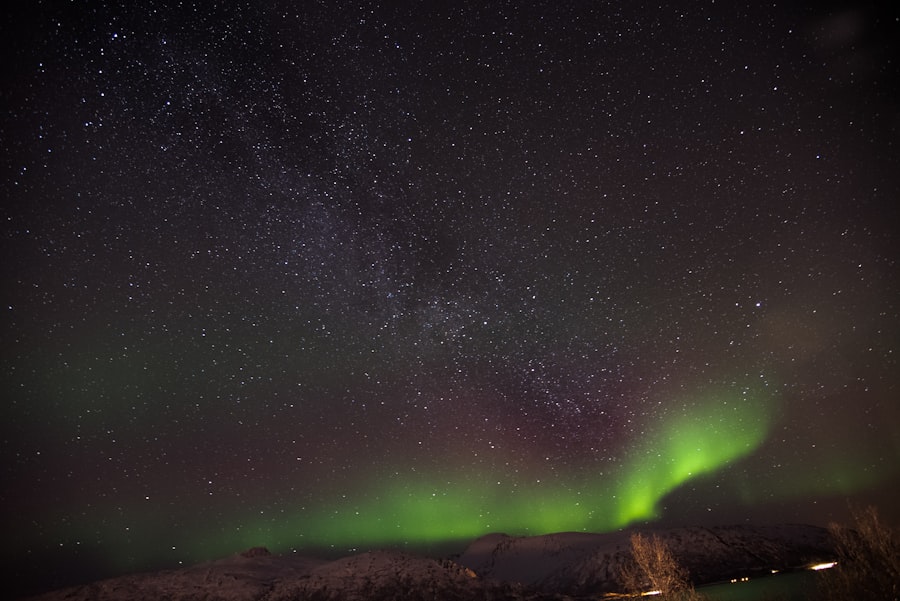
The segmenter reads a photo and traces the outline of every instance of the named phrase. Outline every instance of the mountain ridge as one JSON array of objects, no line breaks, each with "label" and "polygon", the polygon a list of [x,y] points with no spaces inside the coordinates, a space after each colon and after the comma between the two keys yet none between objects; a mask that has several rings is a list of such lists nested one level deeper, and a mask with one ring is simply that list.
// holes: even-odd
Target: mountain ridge
[{"label": "mountain ridge", "polygon": [[726,526],[667,528],[635,528],[607,533],[564,532],[534,536],[513,536],[494,532],[475,539],[455,558],[432,558],[394,550],[367,551],[328,561],[296,554],[273,555],[259,546],[233,556],[178,569],[121,576],[29,597],[30,601],[133,601],[152,598],[183,601],[216,600],[227,601],[372,600],[401,598],[411,600],[439,598],[454,601],[489,598],[510,600],[575,599],[623,590],[619,575],[623,563],[629,559],[631,533],[655,534],[664,540],[698,585],[743,575],[793,569],[834,557],[827,529],[797,523],[772,526]]}]

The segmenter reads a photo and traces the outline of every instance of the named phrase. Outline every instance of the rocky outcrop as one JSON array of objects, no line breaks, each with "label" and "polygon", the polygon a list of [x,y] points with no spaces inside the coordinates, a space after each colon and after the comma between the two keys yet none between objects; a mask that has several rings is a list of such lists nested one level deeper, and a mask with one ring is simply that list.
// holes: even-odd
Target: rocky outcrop
[{"label": "rocky outcrop", "polygon": [[253,547],[241,553],[240,555],[247,558],[267,556],[271,555],[270,551],[265,547]]}]

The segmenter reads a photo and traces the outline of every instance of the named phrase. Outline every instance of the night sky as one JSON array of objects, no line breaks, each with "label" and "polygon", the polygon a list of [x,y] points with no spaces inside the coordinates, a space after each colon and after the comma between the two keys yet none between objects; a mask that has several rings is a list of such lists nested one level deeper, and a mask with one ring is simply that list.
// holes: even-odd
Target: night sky
[{"label": "night sky", "polygon": [[217,558],[259,544],[274,551],[434,546],[496,532],[608,531],[631,525],[846,521],[849,503],[877,504],[888,517],[900,521],[900,287],[897,275],[900,179],[897,10],[855,4],[731,2],[329,2],[111,3],[75,0],[13,3],[2,21],[2,404],[0,493],[6,561],[33,582],[98,573],[115,573]]}]

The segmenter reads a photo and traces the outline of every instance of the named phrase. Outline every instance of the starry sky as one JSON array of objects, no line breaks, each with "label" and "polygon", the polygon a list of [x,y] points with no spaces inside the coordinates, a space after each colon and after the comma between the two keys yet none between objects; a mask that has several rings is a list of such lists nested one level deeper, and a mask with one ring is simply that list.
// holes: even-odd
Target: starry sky
[{"label": "starry sky", "polygon": [[898,249],[898,12],[874,5],[788,2],[329,2],[117,3],[76,0],[20,3],[3,9],[2,162],[2,503],[7,562],[31,585],[206,560],[263,544],[275,551],[436,545],[495,532],[607,531],[631,525],[845,520],[849,503],[875,503],[895,522],[900,488]]}]

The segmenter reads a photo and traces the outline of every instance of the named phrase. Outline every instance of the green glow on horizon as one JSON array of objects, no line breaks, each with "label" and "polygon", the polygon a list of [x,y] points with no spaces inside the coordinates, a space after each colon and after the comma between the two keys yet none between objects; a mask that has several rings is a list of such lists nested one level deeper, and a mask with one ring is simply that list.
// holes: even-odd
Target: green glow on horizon
[{"label": "green glow on horizon", "polygon": [[[770,399],[762,389],[731,388],[696,396],[691,404],[676,402],[672,405],[686,408],[676,416],[652,424],[611,472],[591,474],[586,467],[561,466],[546,477],[521,474],[513,475],[500,470],[451,468],[432,472],[406,472],[379,479],[374,476],[367,482],[355,482],[338,500],[296,509],[282,508],[260,512],[235,508],[212,526],[199,519],[194,523],[181,523],[177,532],[166,526],[166,514],[157,512],[144,516],[158,524],[150,529],[136,527],[126,534],[125,523],[110,522],[102,543],[116,563],[140,564],[144,560],[198,561],[228,554],[260,544],[277,553],[297,549],[347,549],[403,545],[422,548],[454,540],[470,540],[490,532],[504,532],[515,535],[533,535],[564,531],[608,532],[638,521],[659,518],[661,500],[691,479],[714,472],[756,450],[765,441],[768,432]],[[92,534],[86,531],[72,534],[84,540]]]},{"label": "green glow on horizon", "polygon": [[659,501],[690,479],[715,471],[756,450],[766,437],[770,420],[763,398],[747,389],[708,393],[682,414],[659,424],[635,445],[618,473],[573,481],[532,482],[513,487],[498,484],[497,474],[465,473],[419,475],[373,482],[358,502],[343,499],[339,504],[288,515],[276,530],[266,519],[243,529],[244,544],[269,544],[273,550],[309,546],[361,547],[397,544],[426,544],[455,539],[471,539],[492,531],[531,535],[563,531],[610,531],[638,521],[659,518]]}]

